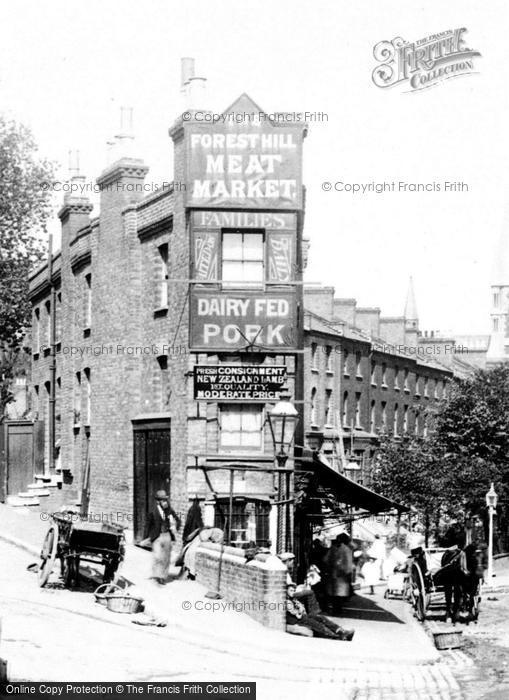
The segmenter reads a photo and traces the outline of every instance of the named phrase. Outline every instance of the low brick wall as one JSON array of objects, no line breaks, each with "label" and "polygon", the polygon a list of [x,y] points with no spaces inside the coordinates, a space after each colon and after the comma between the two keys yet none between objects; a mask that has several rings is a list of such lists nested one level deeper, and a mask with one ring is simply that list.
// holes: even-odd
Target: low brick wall
[{"label": "low brick wall", "polygon": [[285,631],[286,598],[286,583],[287,569],[275,555],[260,554],[247,563],[242,549],[205,542],[197,549],[196,564],[196,578],[211,591],[219,591],[225,601],[232,604],[232,609],[244,612],[267,627]]}]

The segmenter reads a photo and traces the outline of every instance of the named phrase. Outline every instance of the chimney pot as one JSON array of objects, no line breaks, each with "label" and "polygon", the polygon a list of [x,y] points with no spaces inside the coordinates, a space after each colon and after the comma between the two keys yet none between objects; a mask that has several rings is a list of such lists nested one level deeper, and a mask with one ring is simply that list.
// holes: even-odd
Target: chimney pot
[{"label": "chimney pot", "polygon": [[80,175],[80,154],[79,150],[69,150],[68,155],[68,162],[69,178],[72,179]]},{"label": "chimney pot", "polygon": [[188,83],[191,78],[194,78],[195,72],[195,59],[190,57],[182,57],[181,60],[181,88]]}]

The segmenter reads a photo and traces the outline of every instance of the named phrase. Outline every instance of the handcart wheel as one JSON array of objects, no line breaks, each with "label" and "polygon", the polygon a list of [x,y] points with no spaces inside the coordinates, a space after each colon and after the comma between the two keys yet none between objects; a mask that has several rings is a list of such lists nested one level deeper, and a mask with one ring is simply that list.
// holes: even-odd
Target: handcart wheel
[{"label": "handcart wheel", "polygon": [[46,534],[41,551],[40,557],[41,561],[39,566],[38,577],[39,586],[44,587],[48,581],[53,569],[57,553],[59,537],[58,523],[54,522],[49,528]]}]

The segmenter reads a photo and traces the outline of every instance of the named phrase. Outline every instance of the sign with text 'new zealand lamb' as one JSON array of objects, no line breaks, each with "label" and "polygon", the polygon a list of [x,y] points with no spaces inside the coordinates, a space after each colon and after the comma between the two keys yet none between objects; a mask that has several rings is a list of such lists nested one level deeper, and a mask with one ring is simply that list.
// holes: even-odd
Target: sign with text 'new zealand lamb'
[{"label": "sign with text 'new zealand lamb'", "polygon": [[287,371],[284,365],[277,366],[253,365],[199,365],[194,367],[194,398],[198,400],[215,400],[219,401],[228,400],[253,400],[274,401],[278,400],[282,388],[286,381]]},{"label": "sign with text 'new zealand lamb'", "polygon": [[[214,208],[271,209],[300,209],[302,205],[301,159],[303,127],[277,124],[251,119],[243,101],[242,106],[247,119],[213,124],[196,121],[186,123],[187,160],[186,203],[188,207]],[[236,114],[240,107],[230,108]]]},{"label": "sign with text 'new zealand lamb'", "polygon": [[190,323],[191,335],[190,344],[192,349],[215,350],[243,349],[259,351],[293,350],[296,346],[296,336],[297,320],[295,295],[292,291],[267,293],[255,292],[230,293],[196,287],[191,290],[190,303]]}]

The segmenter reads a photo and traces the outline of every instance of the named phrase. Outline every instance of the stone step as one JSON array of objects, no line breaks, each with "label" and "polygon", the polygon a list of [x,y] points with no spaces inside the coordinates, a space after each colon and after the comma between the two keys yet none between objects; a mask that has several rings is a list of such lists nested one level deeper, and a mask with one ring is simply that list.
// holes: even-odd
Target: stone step
[{"label": "stone step", "polygon": [[34,474],[34,483],[41,483],[48,487],[52,488],[57,486],[62,483],[62,478],[61,474],[48,475],[46,474]]},{"label": "stone step", "polygon": [[27,492],[29,492],[33,495],[37,497],[47,497],[51,495],[51,490],[47,488],[46,484],[41,484],[29,484],[27,487]]},{"label": "stone step", "polygon": [[39,506],[40,504],[39,498],[36,496],[34,496],[30,493],[22,492],[20,494],[7,496],[6,503],[10,506],[14,507]]}]

